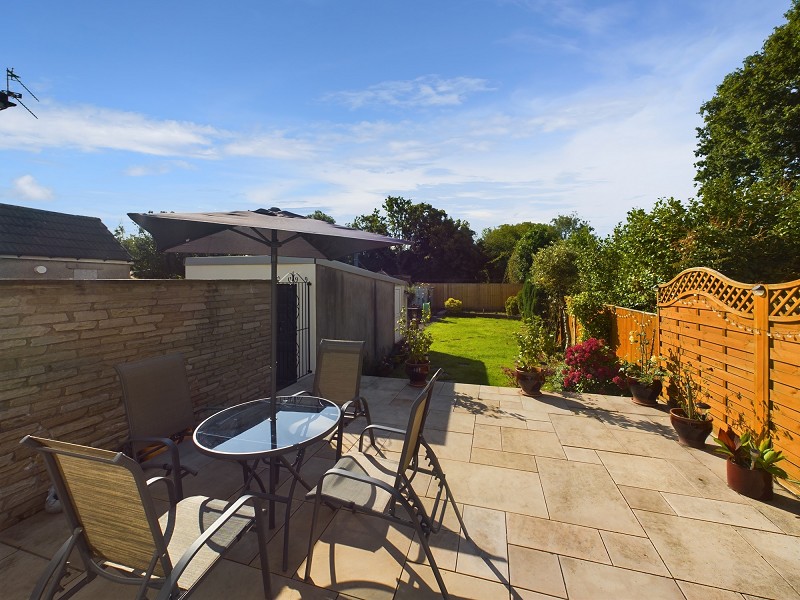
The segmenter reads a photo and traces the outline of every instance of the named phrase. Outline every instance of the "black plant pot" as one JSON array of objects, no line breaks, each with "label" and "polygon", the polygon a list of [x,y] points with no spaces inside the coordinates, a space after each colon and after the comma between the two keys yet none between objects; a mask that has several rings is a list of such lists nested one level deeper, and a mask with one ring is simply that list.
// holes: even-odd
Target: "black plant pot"
[{"label": "black plant pot", "polygon": [[515,369],[516,380],[524,395],[535,397],[541,396],[541,387],[544,382],[544,376],[540,369],[526,370]]},{"label": "black plant pot", "polygon": [[712,430],[713,422],[710,417],[705,420],[690,419],[686,417],[684,410],[680,408],[674,408],[670,410],[670,417],[671,423],[679,438],[680,443],[687,446],[700,449],[705,448],[705,441]]},{"label": "black plant pot", "polygon": [[655,380],[650,384],[641,383],[634,378],[628,377],[627,381],[632,397],[632,401],[636,404],[646,406],[657,406],[657,400],[660,395],[662,388],[662,380]]}]

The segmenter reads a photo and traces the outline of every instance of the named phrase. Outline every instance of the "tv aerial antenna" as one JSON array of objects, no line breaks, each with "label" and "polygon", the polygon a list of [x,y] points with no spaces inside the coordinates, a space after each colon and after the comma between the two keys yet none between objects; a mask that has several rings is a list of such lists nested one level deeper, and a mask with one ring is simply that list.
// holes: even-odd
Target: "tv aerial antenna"
[{"label": "tv aerial antenna", "polygon": [[20,76],[15,73],[13,69],[6,68],[6,90],[0,90],[0,111],[18,105],[12,99],[17,101],[21,105],[33,116],[38,119],[38,117],[21,101],[22,93],[11,91],[10,83],[13,81],[19,84],[32,97],[38,102],[40,101],[21,80]]}]

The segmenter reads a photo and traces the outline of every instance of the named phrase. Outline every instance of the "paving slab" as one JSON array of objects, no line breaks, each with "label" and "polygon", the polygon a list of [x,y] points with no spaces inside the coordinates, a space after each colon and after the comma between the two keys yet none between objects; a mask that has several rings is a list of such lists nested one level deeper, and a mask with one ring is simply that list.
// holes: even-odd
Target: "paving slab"
[{"label": "paving slab", "polygon": [[507,535],[509,544],[540,550],[551,553],[579,558],[601,563],[612,564],[600,533],[597,529],[547,519],[507,513]]},{"label": "paving slab", "polygon": [[673,579],[621,568],[565,557],[560,557],[569,600],[596,600],[602,598],[617,598],[624,599],[645,598],[649,600],[686,600],[677,584]]},{"label": "paving slab", "polygon": [[620,452],[624,452],[624,447],[615,437],[612,432],[598,419],[590,416],[576,415],[551,415],[550,419],[562,445]]},{"label": "paving slab", "polygon": [[661,494],[679,516],[707,521],[781,533],[780,529],[755,508],[749,505],[733,503],[697,497],[668,493]]},{"label": "paving slab", "polygon": [[525,547],[509,545],[509,563],[511,575],[511,584],[516,588],[521,588],[561,598],[567,598],[566,590],[560,564],[557,555]]},{"label": "paving slab", "polygon": [[599,457],[613,479],[618,484],[655,490],[693,495],[698,495],[698,490],[669,462],[663,459],[610,452],[598,451]]},{"label": "paving slab", "polygon": [[502,427],[502,445],[503,451],[534,456],[567,459],[557,434],[543,431]]}]

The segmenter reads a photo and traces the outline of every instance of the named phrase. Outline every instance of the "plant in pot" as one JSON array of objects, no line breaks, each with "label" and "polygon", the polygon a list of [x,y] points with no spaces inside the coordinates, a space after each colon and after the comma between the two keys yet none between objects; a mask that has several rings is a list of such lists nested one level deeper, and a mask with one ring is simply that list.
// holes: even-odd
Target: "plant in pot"
[{"label": "plant in pot", "polygon": [[713,420],[708,411],[711,407],[702,400],[709,398],[706,375],[712,369],[693,369],[691,362],[686,362],[681,359],[680,350],[676,351],[671,350],[666,364],[670,382],[668,389],[670,404],[676,405],[670,411],[670,421],[678,436],[681,444],[700,449],[705,448],[705,440],[712,431]]},{"label": "plant in pot", "polygon": [[727,457],[726,472],[728,486],[739,494],[759,500],[770,500],[773,496],[772,476],[789,480],[788,473],[776,464],[785,458],[781,451],[774,449],[770,438],[766,430],[757,435],[748,430],[738,437],[729,427],[728,428],[719,432],[719,436],[713,439],[720,446],[715,450]]},{"label": "plant in pot", "polygon": [[410,381],[410,385],[414,387],[424,387],[430,367],[430,363],[428,355],[433,341],[433,337],[426,327],[429,322],[429,313],[423,313],[422,317],[409,318],[406,310],[402,309],[400,318],[397,322],[396,331],[402,336],[404,348],[407,353],[405,368]]},{"label": "plant in pot", "polygon": [[636,404],[647,406],[655,406],[662,389],[662,382],[665,372],[660,366],[658,357],[654,355],[655,335],[651,337],[644,324],[640,322],[638,331],[631,332],[629,339],[632,345],[636,347],[637,358],[635,362],[623,361],[620,371],[631,393],[632,401]]},{"label": "plant in pot", "polygon": [[515,375],[517,384],[526,396],[541,396],[541,387],[547,375],[547,361],[551,344],[545,331],[543,320],[538,315],[522,320],[519,330],[514,334],[518,347],[518,354],[515,363]]}]

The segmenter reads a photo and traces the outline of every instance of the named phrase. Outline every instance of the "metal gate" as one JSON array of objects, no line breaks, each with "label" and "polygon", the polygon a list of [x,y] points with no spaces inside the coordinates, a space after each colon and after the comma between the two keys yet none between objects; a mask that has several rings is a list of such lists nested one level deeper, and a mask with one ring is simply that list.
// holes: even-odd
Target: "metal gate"
[{"label": "metal gate", "polygon": [[310,280],[293,271],[278,280],[278,334],[276,358],[277,364],[276,382],[279,389],[295,382],[301,377],[311,372],[311,359]]}]

